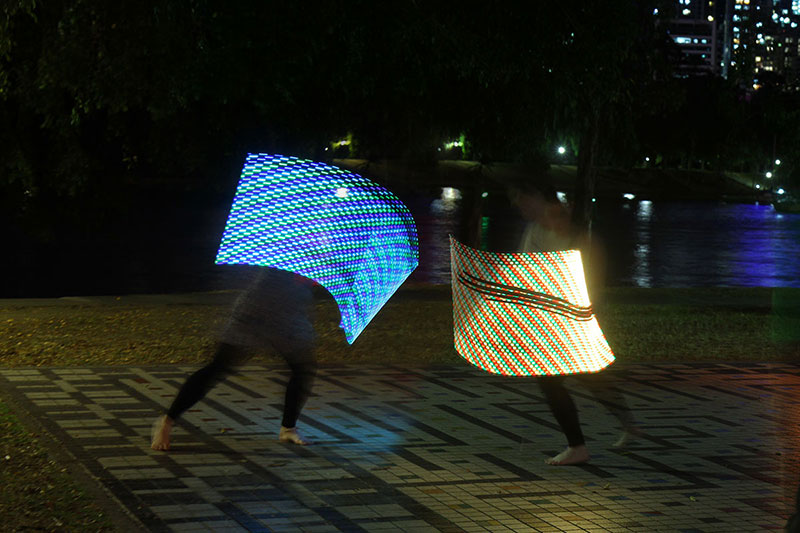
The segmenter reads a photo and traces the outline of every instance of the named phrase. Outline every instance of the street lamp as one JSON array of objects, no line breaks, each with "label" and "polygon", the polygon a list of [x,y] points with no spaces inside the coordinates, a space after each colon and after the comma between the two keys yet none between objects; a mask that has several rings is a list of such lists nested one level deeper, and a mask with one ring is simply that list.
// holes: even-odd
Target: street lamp
[{"label": "street lamp", "polygon": [[563,146],[559,146],[557,149],[558,153],[561,155],[565,154],[566,150],[567,149]]},{"label": "street lamp", "polygon": [[773,177],[773,173],[771,172],[766,172],[765,176],[767,177],[765,178],[771,178]]},{"label": "street lamp", "polygon": [[775,165],[779,165],[781,164],[781,160],[780,159],[776,159],[775,161]]}]

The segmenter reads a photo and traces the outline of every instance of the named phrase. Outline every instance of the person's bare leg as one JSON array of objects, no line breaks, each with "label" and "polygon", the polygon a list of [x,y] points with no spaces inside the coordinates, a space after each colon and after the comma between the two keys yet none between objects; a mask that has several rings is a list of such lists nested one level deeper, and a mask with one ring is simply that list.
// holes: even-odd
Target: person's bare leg
[{"label": "person's bare leg", "polygon": [[589,455],[581,428],[577,409],[569,392],[564,385],[564,376],[544,376],[537,380],[552,413],[567,438],[568,446],[564,451],[554,457],[548,458],[545,462],[551,465],[567,465],[583,463],[589,460]]},{"label": "person's bare leg", "polygon": [[153,425],[151,433],[151,449],[159,451],[167,451],[170,447],[170,435],[174,422],[168,415],[163,415],[157,419]]},{"label": "person's bare leg", "polygon": [[297,431],[296,427],[288,428],[284,426],[281,426],[279,434],[279,441],[284,442],[301,445],[303,446],[313,444],[310,440],[306,439]]},{"label": "person's bare leg", "polygon": [[170,449],[170,434],[175,421],[179,419],[181,415],[204,397],[208,391],[233,371],[233,368],[247,358],[247,353],[240,348],[224,343],[220,343],[211,362],[190,375],[181,387],[166,414],[159,417],[153,425],[151,433],[151,449],[165,451]]},{"label": "person's bare leg", "polygon": [[641,430],[632,425],[623,428],[623,433],[616,442],[612,444],[612,448],[616,449],[625,448],[633,441],[638,437],[640,437],[642,434]]},{"label": "person's bare leg", "polygon": [[583,375],[578,377],[584,385],[603,406],[607,408],[612,415],[619,420],[623,433],[611,447],[615,449],[624,448],[643,433],[637,427],[627,400],[624,395],[615,385],[621,383],[614,379],[614,373],[610,370],[605,370],[599,373]]},{"label": "person's bare leg", "polygon": [[577,446],[569,446],[561,453],[553,457],[546,459],[545,462],[550,465],[561,466],[579,464],[587,462],[591,458],[585,445],[579,445]]},{"label": "person's bare leg", "polygon": [[311,348],[284,356],[291,370],[291,376],[286,388],[283,415],[278,441],[301,445],[309,445],[313,443],[298,433],[296,425],[302,409],[310,395],[317,370],[316,361],[313,355]]}]

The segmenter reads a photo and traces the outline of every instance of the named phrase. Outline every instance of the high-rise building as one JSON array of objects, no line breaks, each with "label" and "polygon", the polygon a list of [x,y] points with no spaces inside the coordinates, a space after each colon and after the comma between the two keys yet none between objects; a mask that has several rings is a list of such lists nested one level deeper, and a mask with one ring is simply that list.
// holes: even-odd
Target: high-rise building
[{"label": "high-rise building", "polygon": [[800,0],[773,0],[762,6],[762,16],[757,23],[754,51],[754,88],[766,84],[776,85],[788,90],[800,90]]},{"label": "high-rise building", "polygon": [[743,84],[755,90],[768,85],[777,86],[785,90],[800,90],[800,0],[677,0],[677,10],[675,18],[669,23],[669,33],[683,55],[677,69],[678,76],[715,75],[737,79]]},{"label": "high-rise building", "polygon": [[721,50],[718,38],[718,27],[714,13],[714,2],[710,0],[678,0],[678,4],[676,16],[668,25],[668,32],[682,54],[677,69],[677,75],[684,77],[702,75],[715,75],[719,73],[721,61]]}]

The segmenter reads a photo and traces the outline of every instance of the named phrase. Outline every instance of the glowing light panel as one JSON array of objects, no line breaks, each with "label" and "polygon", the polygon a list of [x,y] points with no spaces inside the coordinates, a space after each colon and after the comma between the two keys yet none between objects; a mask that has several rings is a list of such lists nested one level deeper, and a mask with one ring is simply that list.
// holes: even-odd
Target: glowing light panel
[{"label": "glowing light panel", "polygon": [[235,195],[216,259],[216,264],[243,264],[273,267],[294,272],[318,282],[332,294],[341,312],[341,324],[348,342],[352,343],[418,264],[418,240],[416,227],[408,208],[389,191],[356,174],[327,164],[278,155],[248,154]]},{"label": "glowing light panel", "polygon": [[561,375],[599,371],[614,362],[614,356],[601,330],[591,307],[585,282],[580,252],[576,250],[539,253],[493,253],[476,250],[460,243],[450,236],[455,348],[462,357],[481,369],[498,374],[517,376]]}]

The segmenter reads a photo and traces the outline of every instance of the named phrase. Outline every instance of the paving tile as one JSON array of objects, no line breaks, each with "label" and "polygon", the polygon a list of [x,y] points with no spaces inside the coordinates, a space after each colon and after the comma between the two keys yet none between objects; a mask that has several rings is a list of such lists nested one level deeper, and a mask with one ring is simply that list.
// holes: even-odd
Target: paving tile
[{"label": "paving tile", "polygon": [[216,388],[176,426],[172,451],[163,454],[149,449],[150,424],[194,367],[161,367],[0,369],[0,386],[28,409],[147,529],[163,531],[306,531],[310,532],[471,531],[743,531],[780,530],[791,511],[800,476],[800,439],[795,412],[800,399],[800,366],[789,364],[699,364],[620,365],[613,370],[616,382],[633,407],[644,436],[622,451],[609,449],[618,432],[613,419],[576,380],[568,381],[580,410],[592,458],[590,465],[556,468],[542,462],[565,445],[533,380],[494,376],[466,367],[413,368],[345,365],[320,369],[315,391],[299,424],[315,446],[295,447],[276,442],[286,370],[252,364]]}]

